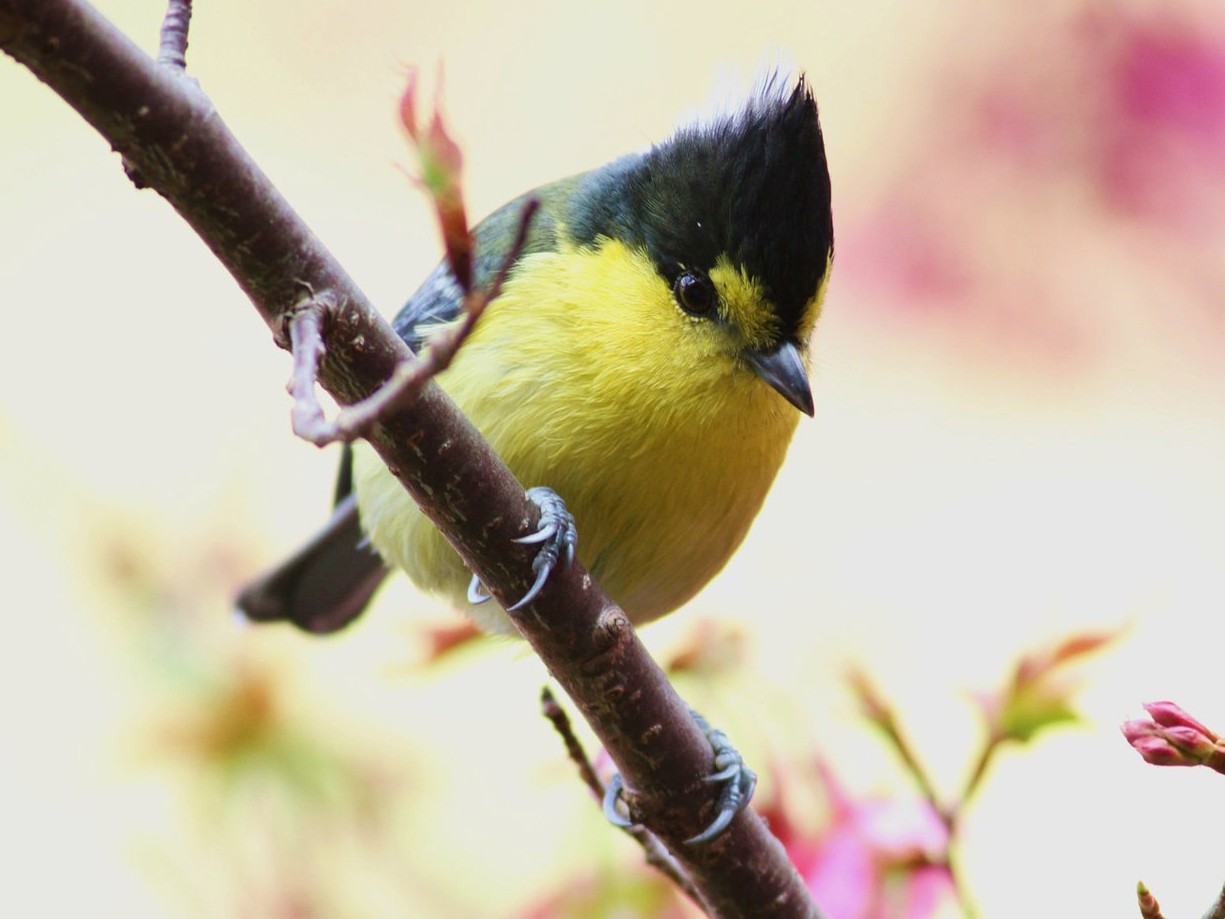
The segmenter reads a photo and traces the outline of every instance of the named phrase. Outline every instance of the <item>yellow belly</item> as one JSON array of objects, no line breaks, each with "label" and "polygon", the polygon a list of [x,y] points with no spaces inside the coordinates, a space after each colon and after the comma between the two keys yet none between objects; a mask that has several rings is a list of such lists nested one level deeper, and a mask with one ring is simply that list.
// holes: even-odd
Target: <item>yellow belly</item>
[{"label": "yellow belly", "polygon": [[[563,497],[578,527],[578,557],[638,625],[669,612],[687,601],[722,568],[747,532],[779,468],[799,416],[781,397],[733,358],[694,343],[694,326],[671,305],[671,294],[651,269],[614,244],[580,257],[608,264],[584,264],[571,252],[532,256],[535,269],[521,273],[491,308],[440,382],[526,486],[547,485]],[[355,486],[364,529],[385,560],[404,569],[421,589],[445,596],[489,631],[510,632],[514,629],[494,601],[473,608],[464,598],[470,574],[373,451],[359,443],[355,459]]]}]

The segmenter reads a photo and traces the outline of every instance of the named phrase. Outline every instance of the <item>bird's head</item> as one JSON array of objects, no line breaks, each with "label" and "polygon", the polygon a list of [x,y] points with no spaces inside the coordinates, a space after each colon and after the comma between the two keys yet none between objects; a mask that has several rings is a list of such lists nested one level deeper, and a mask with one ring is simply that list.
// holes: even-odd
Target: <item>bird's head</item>
[{"label": "bird's head", "polygon": [[668,293],[669,323],[686,325],[688,348],[696,341],[703,355],[749,368],[799,410],[811,415],[814,409],[803,356],[822,302],[833,250],[830,179],[816,104],[803,76],[791,87],[773,78],[738,113],[678,131],[672,138],[645,153],[624,158],[601,170],[577,192],[568,229],[580,245],[613,238],[646,255]]}]

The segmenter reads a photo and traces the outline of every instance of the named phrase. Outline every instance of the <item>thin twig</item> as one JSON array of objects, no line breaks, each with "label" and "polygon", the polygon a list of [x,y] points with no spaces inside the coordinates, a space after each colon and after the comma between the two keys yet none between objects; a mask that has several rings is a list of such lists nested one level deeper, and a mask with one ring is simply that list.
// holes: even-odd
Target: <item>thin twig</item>
[{"label": "thin twig", "polygon": [[[538,199],[532,198],[525,203],[520,213],[517,234],[490,283],[486,286],[468,291],[464,296],[459,319],[432,337],[428,345],[416,358],[399,363],[386,383],[365,399],[339,410],[333,422],[326,419],[315,395],[315,383],[323,350],[317,307],[298,310],[290,324],[294,366],[290,390],[296,401],[291,415],[294,433],[319,447],[338,441],[349,442],[361,436],[372,426],[395,412],[412,404],[429,381],[448,368],[489,304],[500,294],[509,272],[520,257],[526,244],[531,223],[540,206]],[[292,338],[296,329],[300,337]]]},{"label": "thin twig", "polygon": [[985,743],[957,801],[942,812],[942,816],[951,834],[954,830],[965,806],[978,790],[989,766],[1004,740],[993,732]]},{"label": "thin twig", "polygon": [[522,254],[527,242],[531,225],[541,205],[540,200],[533,196],[525,201],[521,210],[515,236],[510,249],[498,269],[489,287],[488,299],[492,300],[499,295],[511,270]]},{"label": "thin twig", "polygon": [[918,788],[920,793],[946,829],[946,850],[941,861],[935,863],[946,870],[956,898],[966,919],[977,919],[977,912],[969,895],[954,853],[958,820],[965,805],[975,791],[999,743],[994,737],[988,741],[962,794],[956,801],[946,804],[942,802],[933,781],[904,734],[895,711],[864,673],[854,669],[850,675],[850,682],[865,717],[883,733]]},{"label": "thin twig", "polygon": [[[987,739],[961,792],[955,800],[941,808],[929,795],[929,800],[946,828],[948,847],[945,858],[945,865],[955,897],[961,907],[965,919],[977,919],[978,913],[971,899],[956,855],[959,825],[966,806],[979,788],[988,768],[1000,746],[1002,739],[993,734]],[[912,769],[918,768],[916,764]]]},{"label": "thin twig", "polygon": [[293,359],[293,369],[287,388],[294,401],[291,417],[292,431],[298,436],[320,447],[336,440],[335,425],[327,420],[316,393],[320,365],[326,349],[322,339],[323,319],[327,309],[323,301],[313,297],[294,312],[289,320],[289,334]]},{"label": "thin twig", "polygon": [[186,68],[185,56],[188,42],[188,34],[192,10],[192,0],[169,0],[168,7],[161,27],[159,44],[158,63],[181,70]]},{"label": "thin twig", "polygon": [[586,753],[573,731],[568,715],[556,700],[550,689],[546,686],[541,690],[541,713],[552,723],[554,728],[561,737],[570,758],[579,769],[580,776],[597,800],[603,800],[605,788]]},{"label": "thin twig", "polygon": [[952,889],[955,900],[961,908],[963,919],[979,919],[979,912],[968,892],[958,859],[952,854],[956,843],[950,835],[948,843],[949,847],[945,854],[944,863]]},{"label": "thin twig", "polygon": [[[605,787],[573,730],[570,719],[547,686],[541,690],[541,712],[552,724],[555,730],[561,737],[571,760],[577,766],[580,776],[597,801],[602,801],[605,794]],[[700,908],[707,911],[699,894],[675,860],[654,834],[639,824],[623,828],[625,833],[633,838],[644,851],[645,861],[666,876]]]},{"label": "thin twig", "polygon": [[886,735],[906,769],[910,774],[924,797],[950,830],[948,814],[950,809],[941,803],[938,793],[933,782],[918,758],[909,742],[902,733],[894,712],[888,708],[885,717],[876,722]]},{"label": "thin twig", "polygon": [[881,731],[898,756],[916,784],[921,794],[948,827],[946,809],[940,800],[934,784],[903,734],[897,717],[892,707],[863,671],[855,669],[848,674],[848,680],[865,717]]}]

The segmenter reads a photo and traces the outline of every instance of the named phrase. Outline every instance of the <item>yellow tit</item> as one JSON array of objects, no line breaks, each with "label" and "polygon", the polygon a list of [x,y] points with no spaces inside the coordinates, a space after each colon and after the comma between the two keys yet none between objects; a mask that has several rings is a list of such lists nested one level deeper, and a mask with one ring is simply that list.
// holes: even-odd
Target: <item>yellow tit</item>
[{"label": "yellow tit", "polygon": [[[679,608],[719,572],[742,541],[774,480],[801,414],[814,413],[806,369],[808,341],[820,312],[833,252],[830,180],[816,104],[802,75],[793,86],[772,78],[737,113],[680,130],[665,143],[535,190],[494,212],[475,229],[475,281],[487,284],[512,244],[524,200],[535,196],[542,205],[504,286],[439,382],[524,484],[549,486],[528,493],[542,508],[541,581],[558,556],[574,550],[577,525],[577,556],[637,625]],[[254,620],[288,619],[313,632],[334,631],[358,616],[391,566],[402,568],[420,588],[447,598],[489,632],[515,632],[504,611],[471,588],[464,564],[367,444],[358,443],[343,465],[334,518],[309,545],[244,591],[238,605]],[[459,313],[460,290],[445,263],[436,268],[394,321],[395,330],[416,350]]]}]

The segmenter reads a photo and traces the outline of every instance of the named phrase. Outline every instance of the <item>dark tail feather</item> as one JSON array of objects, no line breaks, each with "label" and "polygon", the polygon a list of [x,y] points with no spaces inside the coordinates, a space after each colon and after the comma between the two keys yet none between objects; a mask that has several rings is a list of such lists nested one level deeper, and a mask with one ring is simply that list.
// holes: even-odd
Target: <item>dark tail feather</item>
[{"label": "dark tail feather", "polygon": [[322,634],[339,630],[359,616],[389,571],[380,556],[365,543],[359,524],[355,498],[351,494],[336,506],[332,517],[321,531],[289,559],[259,577],[243,590],[236,601],[238,609],[255,622],[290,621],[305,631]]}]

